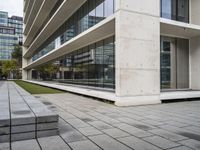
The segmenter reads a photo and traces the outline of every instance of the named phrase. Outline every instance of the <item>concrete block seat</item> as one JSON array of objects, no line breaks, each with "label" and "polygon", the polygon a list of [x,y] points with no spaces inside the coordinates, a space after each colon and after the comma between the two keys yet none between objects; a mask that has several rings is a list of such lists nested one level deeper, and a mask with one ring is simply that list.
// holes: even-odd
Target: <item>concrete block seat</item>
[{"label": "concrete block seat", "polygon": [[58,115],[53,112],[47,108],[48,107],[38,100],[33,96],[17,85],[13,82],[9,82],[3,81],[5,82],[0,82],[0,143],[7,142],[9,142],[21,140],[34,139],[36,138],[49,136],[58,134]]}]

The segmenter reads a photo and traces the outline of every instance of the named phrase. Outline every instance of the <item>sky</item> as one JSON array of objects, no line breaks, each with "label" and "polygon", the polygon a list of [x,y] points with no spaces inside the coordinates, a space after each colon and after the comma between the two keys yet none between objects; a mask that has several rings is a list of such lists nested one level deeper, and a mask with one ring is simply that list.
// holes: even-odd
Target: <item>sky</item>
[{"label": "sky", "polygon": [[23,0],[0,0],[0,11],[4,11],[8,12],[9,17],[13,15],[17,16],[21,16],[22,18],[23,14]]}]

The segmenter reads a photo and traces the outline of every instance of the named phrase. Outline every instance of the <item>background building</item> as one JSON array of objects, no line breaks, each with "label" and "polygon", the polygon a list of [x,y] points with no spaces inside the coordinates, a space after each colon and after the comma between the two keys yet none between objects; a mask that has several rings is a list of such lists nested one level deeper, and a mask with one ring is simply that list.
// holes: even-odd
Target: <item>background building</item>
[{"label": "background building", "polygon": [[0,60],[8,60],[12,59],[12,55],[11,55],[13,51],[16,44],[18,44],[22,45],[22,38],[23,34],[22,33],[23,28],[22,30],[23,23],[23,19],[24,18],[15,16],[9,17],[8,18],[8,14],[9,13],[0,11]]},{"label": "background building", "polygon": [[[117,105],[123,106],[130,105],[155,104],[167,99],[180,99],[200,97],[200,18],[200,0],[137,0],[133,1],[115,0],[81,0],[77,1],[69,0],[59,0],[51,2],[46,0],[38,1],[25,0],[24,7],[24,33],[23,78],[32,82],[56,88],[61,88],[69,91],[113,101]],[[47,80],[49,82],[41,82]]]}]

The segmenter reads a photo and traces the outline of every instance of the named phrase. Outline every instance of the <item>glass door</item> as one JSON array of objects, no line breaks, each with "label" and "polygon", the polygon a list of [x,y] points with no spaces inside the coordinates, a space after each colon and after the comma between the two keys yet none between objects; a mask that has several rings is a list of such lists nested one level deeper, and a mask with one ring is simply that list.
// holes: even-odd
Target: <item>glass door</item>
[{"label": "glass door", "polygon": [[185,39],[176,38],[168,37],[163,37],[162,35],[161,40],[161,44],[160,63],[160,70],[161,84],[161,88],[162,90],[177,89],[188,89],[189,87],[189,40]]}]

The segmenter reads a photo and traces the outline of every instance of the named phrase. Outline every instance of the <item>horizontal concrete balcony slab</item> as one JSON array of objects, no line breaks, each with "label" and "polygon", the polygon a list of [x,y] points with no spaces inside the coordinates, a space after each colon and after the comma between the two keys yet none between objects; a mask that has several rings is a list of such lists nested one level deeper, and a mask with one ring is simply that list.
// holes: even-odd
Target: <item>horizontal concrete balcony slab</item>
[{"label": "horizontal concrete balcony slab", "polygon": [[[34,1],[32,8],[27,20],[26,25],[24,29],[24,34],[27,35],[31,26],[34,25],[33,21],[35,20],[35,16],[38,14],[38,10],[40,13],[39,8],[41,11],[41,4],[43,7],[43,0],[38,0],[40,1],[35,0],[37,1]],[[45,19],[44,17],[42,20]],[[42,22],[41,19],[40,21]]]},{"label": "horizontal concrete balcony slab", "polygon": [[66,54],[83,47],[98,41],[106,38],[115,34],[115,17],[116,16],[112,15],[89,29],[75,37],[76,38],[73,38],[58,48],[53,50],[47,54],[43,56],[37,60],[31,63],[26,67],[23,69],[32,69],[32,68],[50,61],[60,57]]},{"label": "horizontal concrete balcony slab", "polygon": [[191,24],[185,23],[180,22],[167,19],[162,18],[160,19],[161,25],[160,29],[161,35],[170,36],[178,37],[183,38],[190,38],[200,36],[200,26]]},{"label": "horizontal concrete balcony slab", "polygon": [[24,7],[23,11],[25,12],[27,8],[28,4],[30,0],[24,0]]},{"label": "horizontal concrete balcony slab", "polygon": [[31,0],[27,1],[27,4],[28,2],[27,7],[25,11],[24,20],[23,20],[26,25],[26,23],[28,18],[30,14],[33,4],[35,0]]},{"label": "horizontal concrete balcony slab", "polygon": [[58,28],[74,13],[86,0],[80,0],[76,1],[72,0],[64,0],[64,2],[62,4],[52,17],[48,22],[41,32],[39,34],[32,43],[27,51],[24,56],[26,58],[31,57],[31,56],[37,48],[43,44]]}]

